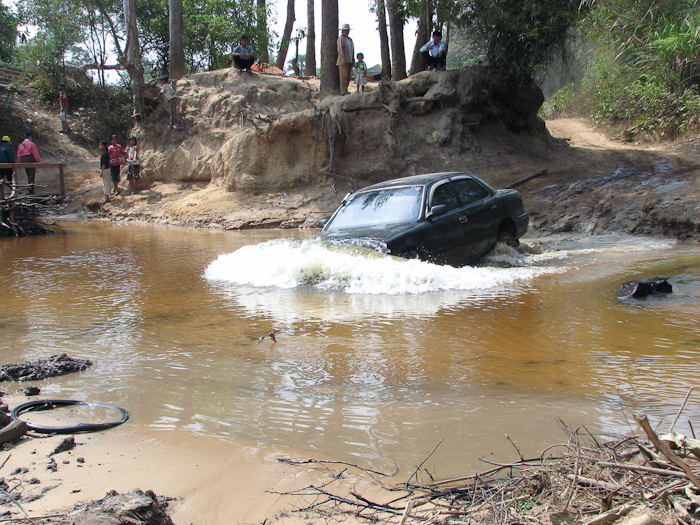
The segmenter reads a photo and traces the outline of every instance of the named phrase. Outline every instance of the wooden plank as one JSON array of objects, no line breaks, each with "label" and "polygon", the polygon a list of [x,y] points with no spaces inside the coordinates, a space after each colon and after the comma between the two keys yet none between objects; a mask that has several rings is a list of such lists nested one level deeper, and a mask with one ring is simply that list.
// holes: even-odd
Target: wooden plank
[{"label": "wooden plank", "polygon": [[65,184],[64,169],[63,164],[59,164],[59,168],[60,188],[61,196],[65,198]]},{"label": "wooden plank", "polygon": [[0,169],[6,168],[11,168],[15,169],[20,168],[59,168],[64,167],[68,164],[62,163],[0,163]]}]

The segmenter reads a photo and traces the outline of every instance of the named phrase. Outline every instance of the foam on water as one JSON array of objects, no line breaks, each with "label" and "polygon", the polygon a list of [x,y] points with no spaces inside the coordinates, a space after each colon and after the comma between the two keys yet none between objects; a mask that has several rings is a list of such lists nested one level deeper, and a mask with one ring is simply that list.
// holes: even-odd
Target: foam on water
[{"label": "foam on water", "polygon": [[529,265],[527,256],[514,253],[506,257],[519,267],[469,267],[457,268],[432,264],[416,260],[406,260],[381,254],[369,249],[336,245],[312,239],[278,239],[255,245],[245,246],[235,252],[221,255],[209,265],[204,275],[207,280],[264,288],[292,289],[306,287],[318,290],[343,291],[349,294],[419,294],[438,291],[473,291],[486,290],[533,278],[544,273],[562,271],[562,268],[542,267]]}]

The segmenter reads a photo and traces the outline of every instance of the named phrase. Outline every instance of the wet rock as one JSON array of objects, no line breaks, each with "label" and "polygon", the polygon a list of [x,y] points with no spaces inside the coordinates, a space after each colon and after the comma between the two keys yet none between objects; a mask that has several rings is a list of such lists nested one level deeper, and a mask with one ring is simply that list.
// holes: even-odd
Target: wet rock
[{"label": "wet rock", "polygon": [[9,444],[19,439],[25,435],[28,429],[26,422],[18,420],[14,420],[1,430],[0,431],[0,444],[9,446]]},{"label": "wet rock", "polygon": [[624,282],[618,293],[627,296],[637,298],[645,297],[652,294],[669,293],[673,292],[672,286],[668,282],[668,278],[662,277],[653,277],[644,279]]},{"label": "wet rock", "polygon": [[54,355],[47,359],[40,359],[36,361],[29,361],[17,364],[8,364],[0,367],[0,381],[25,381],[40,380],[75,372],[87,370],[92,364],[91,360],[70,358],[65,354]]},{"label": "wet rock", "polygon": [[48,456],[49,457],[59,453],[71,450],[76,446],[74,436],[65,437],[61,442]]},{"label": "wet rock", "polygon": [[24,392],[25,396],[34,396],[39,395],[41,391],[40,388],[33,385],[30,385],[24,388]]},{"label": "wet rock", "polygon": [[103,499],[75,505],[69,512],[69,518],[74,522],[83,525],[130,525],[137,523],[144,525],[173,525],[172,521],[166,512],[168,498],[158,497],[151,491],[144,491],[137,489],[129,493],[120,495],[115,491],[110,491]]}]

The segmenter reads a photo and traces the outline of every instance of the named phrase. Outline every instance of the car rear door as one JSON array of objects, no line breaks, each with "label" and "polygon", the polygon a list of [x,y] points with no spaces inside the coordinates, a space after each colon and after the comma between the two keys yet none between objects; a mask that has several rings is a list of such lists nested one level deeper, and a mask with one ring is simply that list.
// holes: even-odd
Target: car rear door
[{"label": "car rear door", "polygon": [[462,250],[460,255],[465,258],[461,263],[472,261],[489,252],[495,245],[497,241],[498,229],[502,213],[495,195],[487,188],[470,176],[456,176],[451,178],[452,185],[459,199],[460,205],[458,212],[460,223],[464,226],[461,232],[462,236],[461,241]]}]

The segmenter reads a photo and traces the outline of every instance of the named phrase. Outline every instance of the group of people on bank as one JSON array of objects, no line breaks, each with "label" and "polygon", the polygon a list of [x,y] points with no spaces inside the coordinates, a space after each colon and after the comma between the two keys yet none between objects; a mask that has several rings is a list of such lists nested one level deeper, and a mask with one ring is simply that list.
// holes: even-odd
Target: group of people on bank
[{"label": "group of people on bank", "polygon": [[126,149],[121,145],[117,135],[113,135],[110,142],[100,141],[99,148],[102,153],[100,159],[100,175],[102,179],[104,197],[100,204],[110,203],[110,196],[120,196],[119,186],[122,166],[128,162],[127,179],[129,186],[129,195],[135,195],[140,190],[140,167],[142,160],[139,155],[138,141],[136,137],[129,137]]},{"label": "group of people on bank", "polygon": [[[110,202],[110,196],[119,195],[119,185],[122,167],[125,161],[129,164],[127,179],[130,184],[129,195],[139,192],[140,170],[141,161],[136,137],[130,137],[126,150],[119,142],[118,137],[113,135],[110,143],[101,140],[99,147],[102,152],[100,160],[100,172],[103,183],[104,196],[102,203]],[[337,41],[337,65],[339,69],[340,85],[340,94],[350,95],[349,87],[350,81],[354,76],[357,92],[364,92],[367,84],[367,73],[368,69],[363,53],[355,53],[354,44],[349,35],[351,29],[348,23],[340,28],[341,34]],[[446,46],[440,31],[434,31],[431,40],[421,47],[420,51],[426,62],[428,71],[444,71],[446,63]],[[248,37],[243,35],[232,53],[233,63],[239,74],[253,74],[252,68],[256,60],[254,48],[250,45]],[[167,76],[161,78],[161,90],[157,98],[163,97],[170,115],[170,128],[174,130],[183,130],[185,126],[177,113],[178,97]],[[68,130],[65,115],[68,100],[65,96],[65,85],[59,87],[60,118],[64,131]]]},{"label": "group of people on bank", "polygon": [[[341,34],[337,40],[337,57],[336,64],[339,68],[340,86],[340,93],[345,96],[350,94],[349,87],[350,81],[354,77],[358,92],[364,92],[367,84],[367,65],[364,61],[364,53],[355,53],[353,40],[349,36],[351,28],[349,24],[344,24],[340,29]],[[442,39],[441,31],[436,30],[429,41],[419,49],[426,63],[427,71],[444,71],[446,67],[446,44]],[[244,35],[240,39],[240,43],[232,52],[234,65],[240,74],[246,73],[253,75],[252,69],[256,59],[254,48],[250,45],[248,37]]]},{"label": "group of people on bank", "polygon": [[[24,139],[18,144],[16,157],[12,147],[12,139],[8,136],[3,136],[0,146],[0,163],[5,164],[9,164],[20,163],[24,164],[41,163],[41,158],[37,146],[32,140],[32,131],[27,131],[24,135]],[[0,198],[5,198],[5,186],[9,186],[11,192],[15,190],[17,186],[17,181],[13,180],[14,170],[11,168],[2,168],[0,171]],[[27,178],[28,195],[34,195],[35,191],[35,185],[36,167],[26,167],[25,171]]]}]

